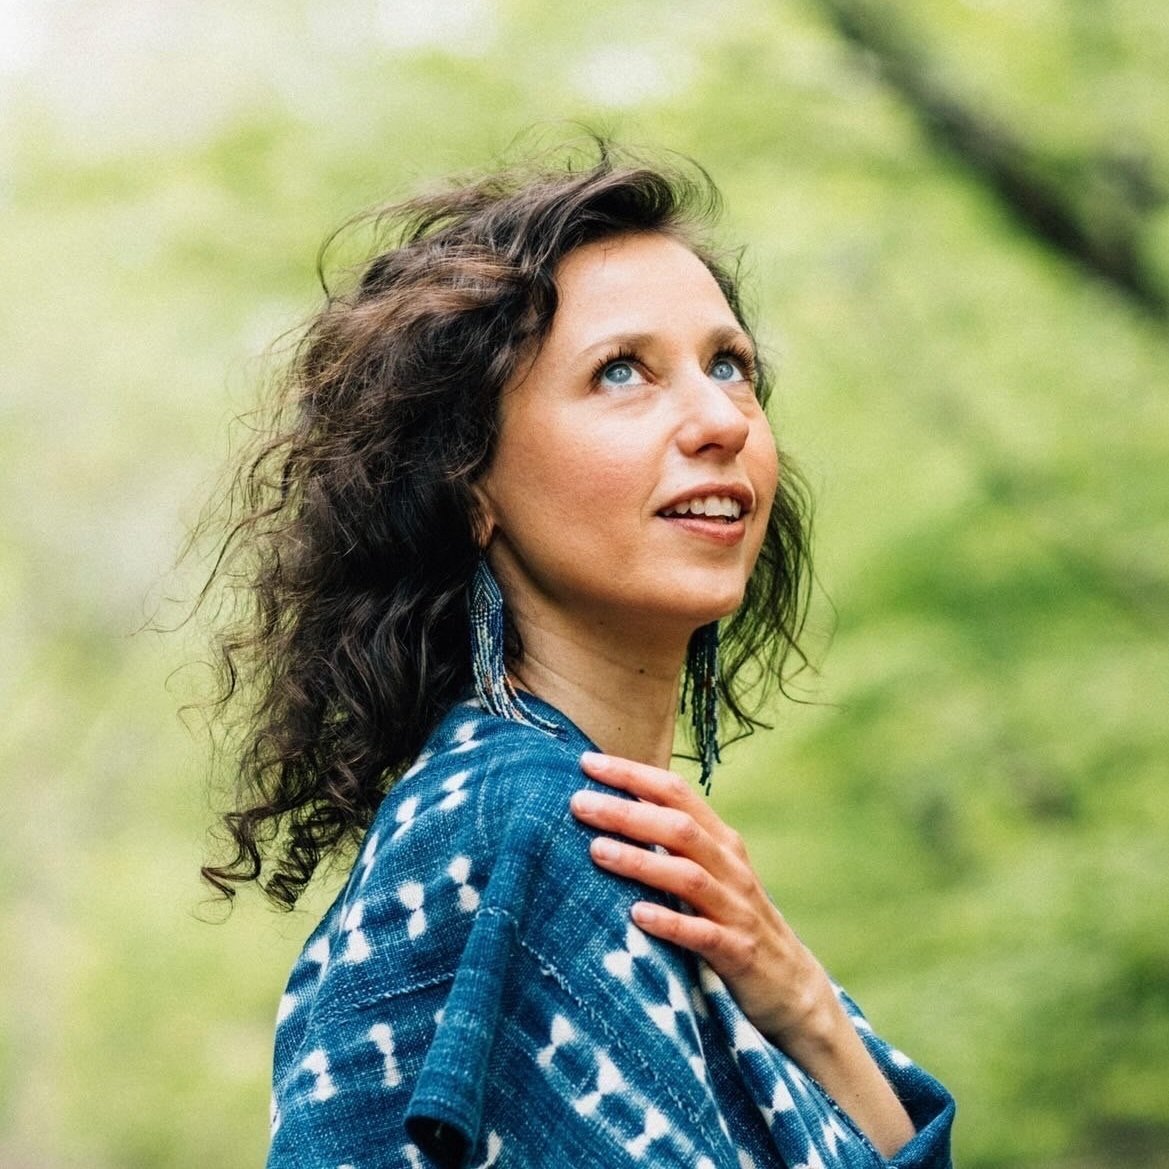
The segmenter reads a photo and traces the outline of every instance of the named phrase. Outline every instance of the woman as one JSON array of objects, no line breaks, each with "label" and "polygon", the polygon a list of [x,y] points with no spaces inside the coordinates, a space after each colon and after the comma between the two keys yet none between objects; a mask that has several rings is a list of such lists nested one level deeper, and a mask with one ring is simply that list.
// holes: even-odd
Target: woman
[{"label": "woman", "polygon": [[204,873],[223,893],[264,874],[267,894],[290,908],[320,863],[362,840],[348,880],[296,963],[278,1012],[270,1166],[583,1165],[946,1167],[953,1105],[942,1087],[878,1039],[767,899],[740,840],[669,767],[681,687],[706,783],[717,755],[718,707],[750,730],[741,695],[744,667],[775,681],[800,624],[806,544],[796,479],[781,463],[763,411],[767,388],[731,273],[698,238],[718,199],[707,178],[617,160],[604,148],[588,167],[496,175],[404,204],[380,218],[399,232],[312,322],[290,374],[281,425],[243,479],[249,509],[227,546],[252,557],[253,620],[224,641],[229,692],[243,676],[259,687],[244,763],[241,807],[226,817],[237,855]]}]

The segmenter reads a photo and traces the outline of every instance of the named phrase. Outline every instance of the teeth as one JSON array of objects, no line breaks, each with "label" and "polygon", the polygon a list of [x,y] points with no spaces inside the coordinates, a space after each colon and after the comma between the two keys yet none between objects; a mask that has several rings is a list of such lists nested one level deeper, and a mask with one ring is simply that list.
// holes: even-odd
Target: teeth
[{"label": "teeth", "polygon": [[741,515],[742,507],[739,502],[728,497],[712,496],[698,497],[680,503],[664,510],[662,514],[666,516],[688,514],[725,517],[734,520]]}]

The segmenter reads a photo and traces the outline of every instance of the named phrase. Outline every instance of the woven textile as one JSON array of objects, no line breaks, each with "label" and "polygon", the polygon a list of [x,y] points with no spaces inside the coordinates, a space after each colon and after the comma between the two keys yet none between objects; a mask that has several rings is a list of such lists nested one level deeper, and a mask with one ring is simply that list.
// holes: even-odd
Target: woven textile
[{"label": "woven textile", "polygon": [[902,1169],[948,1169],[953,1102],[940,1084],[874,1035],[852,1000],[840,994],[855,1024],[915,1123],[918,1135],[887,1163],[823,1090],[762,1036],[739,1009],[719,978],[699,959],[640,931],[628,917],[634,900],[671,899],[597,869],[588,855],[589,832],[568,812],[569,797],[583,786],[611,792],[583,776],[577,759],[592,744],[547,703],[525,699],[557,732],[495,717],[472,702],[455,707],[381,807],[346,885],[303,949],[278,1009],[269,1169],[420,1169],[431,1166],[675,1166],[687,1169],[873,1169],[890,1163]]}]

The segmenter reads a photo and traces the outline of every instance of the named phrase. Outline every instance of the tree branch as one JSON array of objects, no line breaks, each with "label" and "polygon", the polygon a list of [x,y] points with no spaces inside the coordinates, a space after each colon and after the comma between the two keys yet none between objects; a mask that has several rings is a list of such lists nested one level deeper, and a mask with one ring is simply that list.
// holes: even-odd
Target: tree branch
[{"label": "tree branch", "polygon": [[1051,178],[1052,163],[997,121],[971,108],[936,81],[920,52],[900,28],[888,7],[879,12],[864,0],[816,0],[844,37],[876,58],[888,83],[904,98],[932,139],[951,153],[990,190],[1004,208],[1033,235],[1092,274],[1110,283],[1161,321],[1169,318],[1169,295],[1148,270],[1140,251],[1140,233],[1147,210],[1164,202],[1168,195],[1141,169],[1139,188],[1131,183],[1132,161],[1113,158],[1088,159],[1082,169],[1092,178],[1112,188],[1108,214],[1088,214],[1074,196]]}]

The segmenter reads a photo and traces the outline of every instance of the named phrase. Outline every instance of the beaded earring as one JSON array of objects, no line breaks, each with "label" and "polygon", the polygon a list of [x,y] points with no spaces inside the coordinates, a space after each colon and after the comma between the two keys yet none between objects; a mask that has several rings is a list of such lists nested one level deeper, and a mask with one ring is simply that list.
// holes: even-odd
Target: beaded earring
[{"label": "beaded earring", "polygon": [[700,627],[692,636],[688,648],[681,695],[680,712],[685,714],[688,697],[690,702],[690,720],[696,749],[701,769],[700,782],[705,792],[710,794],[714,764],[721,761],[718,740],[718,689],[719,681],[718,658],[718,621]]},{"label": "beaded earring", "polygon": [[473,680],[476,697],[484,708],[497,716],[529,724],[558,735],[562,728],[534,713],[518,695],[506,673],[504,606],[502,593],[485,557],[481,555],[472,578],[469,605]]}]

